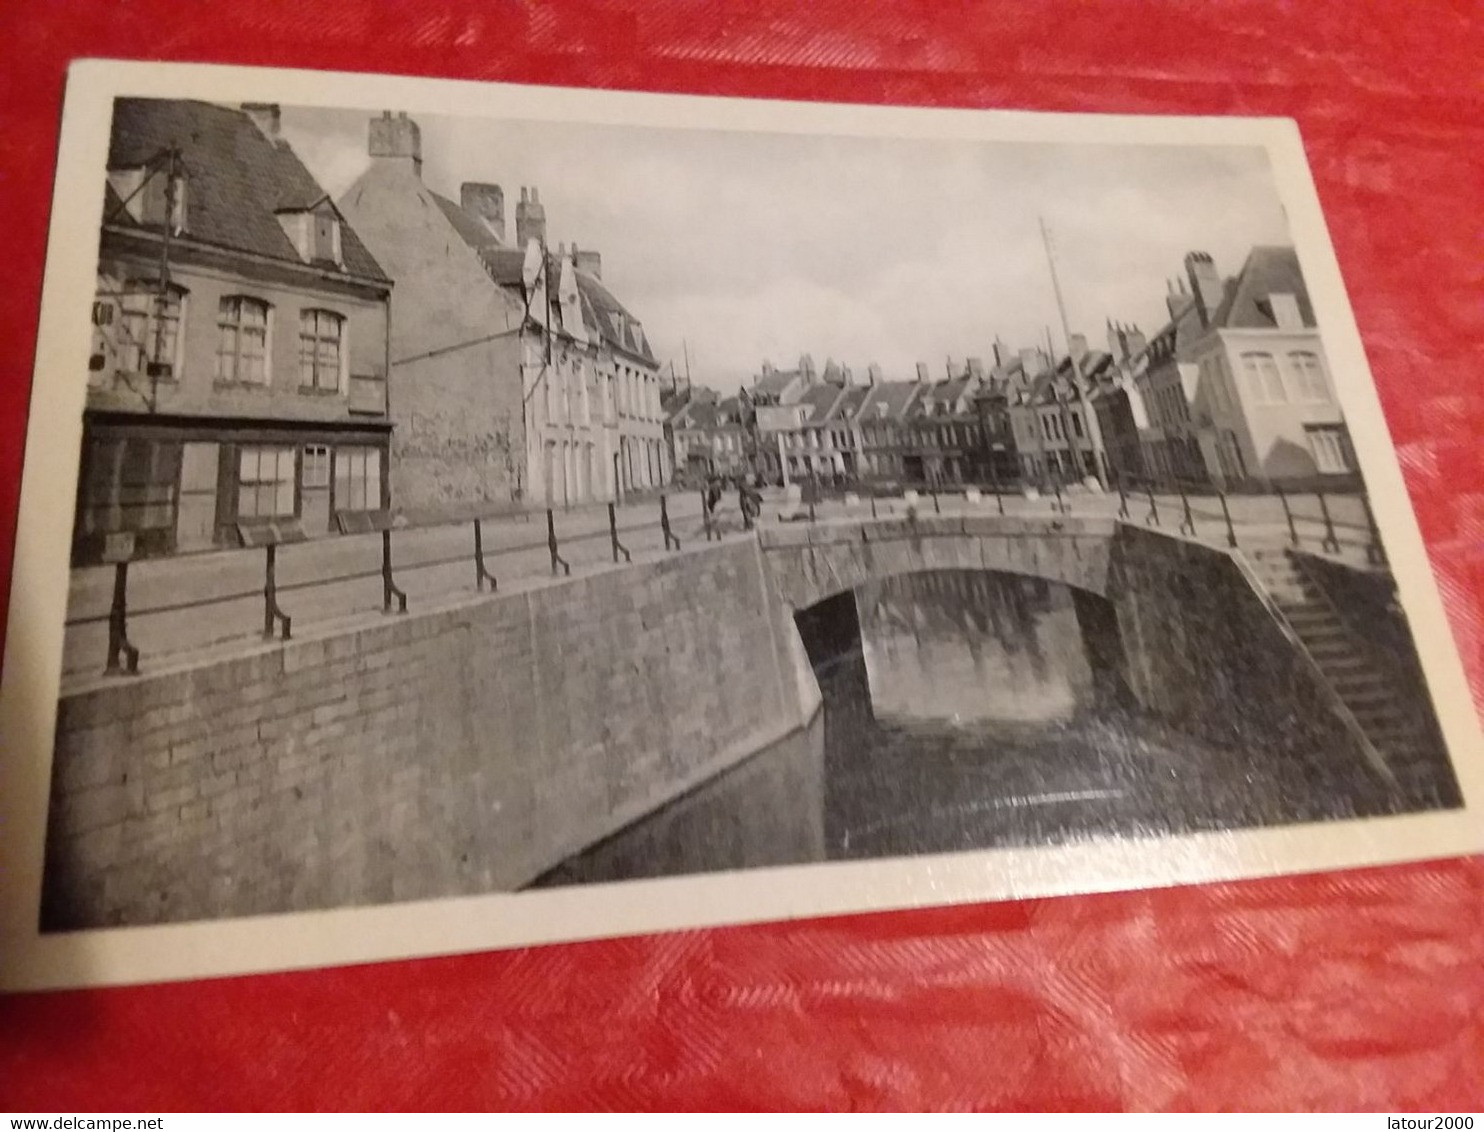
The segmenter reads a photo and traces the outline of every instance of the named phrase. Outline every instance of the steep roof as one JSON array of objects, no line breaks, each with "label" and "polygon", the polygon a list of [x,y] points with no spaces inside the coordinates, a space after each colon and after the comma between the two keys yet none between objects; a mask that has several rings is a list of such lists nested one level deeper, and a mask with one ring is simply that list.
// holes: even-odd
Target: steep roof
[{"label": "steep roof", "polygon": [[809,408],[801,423],[806,425],[823,423],[830,417],[831,412],[842,393],[842,387],[831,383],[821,383],[809,387],[795,403]]},{"label": "steep roof", "polygon": [[[575,274],[588,328],[597,331],[611,345],[654,364],[655,359],[641,324],[599,280],[582,270],[576,270]],[[459,234],[479,255],[492,279],[501,286],[522,286],[525,255],[520,249],[505,246],[483,225],[451,201],[440,200],[440,206]],[[548,255],[550,273],[554,279],[559,271],[557,256]]]},{"label": "steep roof", "polygon": [[1311,329],[1317,324],[1295,249],[1287,246],[1258,246],[1253,248],[1236,279],[1227,281],[1225,298],[1215,313],[1213,324],[1218,327],[1238,329],[1275,328],[1277,323],[1267,297],[1272,294],[1291,294],[1295,297],[1303,325]]},{"label": "steep roof", "polygon": [[[304,262],[276,217],[278,212],[308,210],[328,201],[328,196],[284,139],[270,141],[246,113],[238,109],[198,101],[121,98],[115,101],[108,164],[109,170],[140,168],[171,146],[179,148],[187,185],[185,239],[297,264]],[[384,283],[390,281],[343,216],[341,220],[341,250],[344,274]],[[111,188],[106,193],[106,223],[122,226],[136,225]]]},{"label": "steep roof", "polygon": [[876,420],[899,420],[911,406],[923,388],[919,383],[906,381],[879,382],[866,388],[866,393],[856,413],[855,422],[864,423]]},{"label": "steep roof", "polygon": [[780,396],[789,385],[801,375],[799,370],[774,370],[768,373],[759,375],[754,379],[752,387],[753,392],[772,396]]}]

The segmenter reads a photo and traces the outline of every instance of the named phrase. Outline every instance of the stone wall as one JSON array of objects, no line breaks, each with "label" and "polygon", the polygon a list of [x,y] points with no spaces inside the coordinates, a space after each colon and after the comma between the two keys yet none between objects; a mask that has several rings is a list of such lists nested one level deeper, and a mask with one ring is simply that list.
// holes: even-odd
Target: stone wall
[{"label": "stone wall", "polygon": [[804,609],[821,600],[883,578],[932,570],[990,570],[1028,575],[1102,594],[1107,586],[1108,556],[1114,525],[1112,519],[1002,517],[997,515],[945,516],[929,514],[913,519],[877,519],[762,528],[759,533],[781,600],[793,609]]},{"label": "stone wall", "polygon": [[756,542],[736,541],[507,595],[490,595],[439,611],[395,616],[359,630],[265,647],[253,655],[105,685],[61,699],[41,918],[47,930],[315,909],[514,889],[804,723],[815,706],[801,702],[797,632],[769,592]]},{"label": "stone wall", "polygon": [[1315,776],[1332,776],[1345,797],[1364,797],[1374,787],[1378,806],[1384,798],[1385,782],[1377,776],[1362,744],[1337,712],[1338,700],[1252,584],[1237,558],[1221,549],[1121,523],[1113,540],[1107,593],[1116,610],[1130,691],[1143,708],[1208,741],[1286,762],[1297,779],[1315,787]]}]

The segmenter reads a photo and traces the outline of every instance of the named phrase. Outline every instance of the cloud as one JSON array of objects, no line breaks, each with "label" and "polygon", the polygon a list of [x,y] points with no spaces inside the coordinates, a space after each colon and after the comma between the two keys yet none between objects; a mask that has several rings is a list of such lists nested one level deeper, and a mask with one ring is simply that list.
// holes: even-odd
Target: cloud
[{"label": "cloud", "polygon": [[[551,239],[602,251],[604,280],[637,315],[661,357],[680,359],[685,340],[696,378],[729,389],[746,380],[767,356],[780,365],[806,352],[863,367],[871,359],[904,376],[919,358],[938,368],[944,356],[988,355],[997,334],[1015,347],[1062,336],[1040,224],[1048,223],[1071,328],[1098,338],[1108,317],[1156,329],[1165,319],[1165,280],[1180,273],[1186,251],[1209,250],[1223,271],[1234,274],[1253,244],[1289,242],[1285,219],[1262,150],[1229,147],[1057,145],[904,138],[834,137],[421,117],[425,181],[455,199],[462,180],[490,181],[504,185],[511,228],[521,185],[539,185]],[[364,112],[285,109],[284,132],[332,195],[341,192],[366,165]]]}]

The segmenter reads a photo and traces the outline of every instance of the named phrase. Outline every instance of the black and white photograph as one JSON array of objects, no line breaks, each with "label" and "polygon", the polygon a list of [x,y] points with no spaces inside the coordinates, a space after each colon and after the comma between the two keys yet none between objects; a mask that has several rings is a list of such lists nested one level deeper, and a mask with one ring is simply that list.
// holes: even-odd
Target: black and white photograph
[{"label": "black and white photograph", "polygon": [[[74,70],[63,136],[0,714],[19,920],[6,926],[27,983],[110,981],[327,963],[699,924],[1280,872],[1462,852],[1477,841],[1478,729],[1297,140],[1287,124],[801,107],[228,69],[90,64]],[[316,942],[313,913],[345,913]]]}]

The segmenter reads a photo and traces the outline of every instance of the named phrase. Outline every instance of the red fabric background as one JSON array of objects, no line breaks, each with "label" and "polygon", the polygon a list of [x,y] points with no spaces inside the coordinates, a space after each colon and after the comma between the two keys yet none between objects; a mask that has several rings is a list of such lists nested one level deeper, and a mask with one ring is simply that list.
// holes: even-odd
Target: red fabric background
[{"label": "red fabric background", "polygon": [[[1484,864],[1479,859],[1297,879],[735,929],[249,979],[0,999],[0,1109],[539,1107],[1366,1108],[1445,1111],[1484,1106]],[[1145,0],[1137,5],[1067,0],[757,3],[681,0],[502,4],[460,0],[240,0],[198,7],[171,0],[12,1],[0,6],[0,203],[7,264],[0,311],[0,585],[8,575],[63,78],[70,58],[92,55],[246,63],[746,96],[1096,111],[1285,115],[1299,118],[1362,332],[1475,688],[1481,684],[1480,598],[1484,591],[1484,469],[1472,436],[1484,423],[1484,83],[1484,34],[1476,1]]]}]

